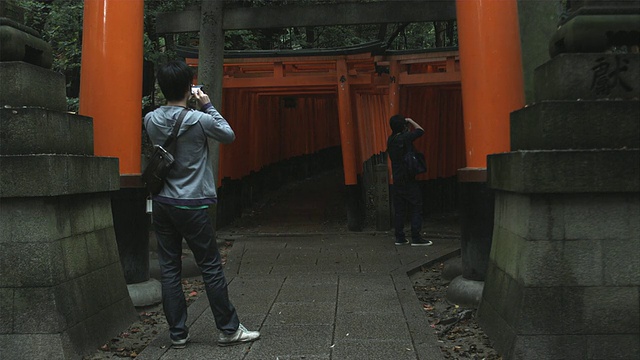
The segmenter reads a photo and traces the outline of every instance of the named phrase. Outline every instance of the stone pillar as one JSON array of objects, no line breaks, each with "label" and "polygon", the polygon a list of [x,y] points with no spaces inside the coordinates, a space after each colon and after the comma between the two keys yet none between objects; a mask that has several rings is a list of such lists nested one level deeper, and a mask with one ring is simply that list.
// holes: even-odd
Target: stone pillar
[{"label": "stone pillar", "polygon": [[[478,314],[481,325],[505,360],[514,359],[633,359],[640,354],[640,160],[640,56],[637,52],[637,37],[629,36],[628,22],[615,20],[619,14],[635,16],[635,31],[640,30],[640,6],[633,9],[621,6],[632,2],[577,1],[550,44],[552,58],[536,70],[534,75],[535,103],[511,114],[511,152],[488,156],[488,184],[495,192],[495,218],[493,242],[487,276]],[[581,49],[589,53],[570,53],[566,49]],[[582,13],[591,18],[578,20]],[[584,26],[592,20],[597,23]]]},{"label": "stone pillar", "polygon": [[128,327],[137,317],[128,293],[118,255],[111,213],[110,193],[119,189],[118,159],[94,156],[92,118],[67,113],[65,76],[50,70],[52,50],[34,31],[23,26],[20,11],[14,8],[9,19],[5,10],[12,2],[3,2],[0,6],[0,39],[0,76],[2,83],[0,90],[0,271],[0,345],[2,359],[76,359],[95,350],[98,346]]}]

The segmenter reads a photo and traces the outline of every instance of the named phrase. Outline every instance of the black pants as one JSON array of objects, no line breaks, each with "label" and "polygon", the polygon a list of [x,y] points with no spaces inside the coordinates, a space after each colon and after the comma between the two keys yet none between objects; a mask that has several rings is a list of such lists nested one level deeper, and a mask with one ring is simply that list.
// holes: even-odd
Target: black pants
[{"label": "black pants", "polygon": [[187,306],[181,283],[182,256],[182,239],[184,238],[192,251],[196,262],[201,269],[202,275],[211,309],[218,329],[227,334],[232,334],[239,328],[239,320],[235,309],[228,298],[227,283],[222,269],[221,258],[214,236],[214,231],[207,210],[186,210],[154,201],[153,208],[153,219],[158,246],[158,253],[161,275],[163,308],[170,328],[170,337],[175,340],[187,338],[188,330],[186,325],[187,317]]},{"label": "black pants", "polygon": [[404,225],[408,210],[410,212],[411,226],[411,236],[412,240],[416,241],[421,239],[422,220],[422,196],[420,187],[418,181],[409,181],[405,182],[393,183],[394,192],[393,197],[395,212],[394,224],[395,226],[395,237],[396,241],[401,242],[405,241]]}]

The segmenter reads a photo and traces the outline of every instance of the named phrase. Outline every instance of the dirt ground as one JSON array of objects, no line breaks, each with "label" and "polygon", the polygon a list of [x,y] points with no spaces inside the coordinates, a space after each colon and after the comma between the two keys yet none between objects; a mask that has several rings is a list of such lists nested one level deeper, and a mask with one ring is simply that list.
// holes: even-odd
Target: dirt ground
[{"label": "dirt ground", "polygon": [[[445,298],[449,282],[442,276],[445,263],[440,262],[431,266],[422,268],[419,272],[412,274],[410,278],[413,284],[414,290],[426,313],[431,327],[438,338],[443,355],[447,359],[498,360],[502,359],[493,348],[488,338],[477,323],[476,314],[477,310],[473,308],[466,308],[450,302]],[[459,257],[449,260],[450,262],[460,261]]]}]

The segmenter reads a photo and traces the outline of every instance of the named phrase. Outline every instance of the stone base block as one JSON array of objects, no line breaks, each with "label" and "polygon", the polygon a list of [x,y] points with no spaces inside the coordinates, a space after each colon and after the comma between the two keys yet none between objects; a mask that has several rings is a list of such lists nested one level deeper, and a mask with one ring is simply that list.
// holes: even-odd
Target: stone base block
[{"label": "stone base block", "polygon": [[43,40],[26,31],[19,29],[21,26],[14,27],[12,23],[5,21],[0,26],[0,37],[2,40],[0,43],[0,61],[24,61],[47,69],[51,68],[53,60],[53,53],[51,45]]},{"label": "stone base block", "polygon": [[3,358],[15,360],[54,359],[58,360],[69,359],[78,359],[85,355],[95,352],[95,349],[104,343],[111,337],[130,326],[136,319],[136,314],[129,299],[114,304],[92,317],[81,323],[57,333],[46,333],[0,334],[0,346]]},{"label": "stone base block", "polygon": [[0,145],[0,155],[51,154],[94,155],[92,118],[68,113],[33,107],[23,107],[21,108],[0,108],[0,118],[2,122],[0,129],[0,137],[3,141]]},{"label": "stone base block", "polygon": [[64,75],[38,66],[18,61],[0,62],[0,79],[2,79],[2,86],[0,86],[0,106],[21,107],[25,106],[34,107],[41,107],[63,112],[67,112],[66,93],[66,84]]},{"label": "stone base block", "polygon": [[510,140],[511,138],[511,151],[530,150],[585,149],[605,149],[640,148],[640,101],[604,101],[547,101],[536,103],[517,111],[511,113]]},{"label": "stone base block", "polygon": [[535,102],[546,100],[584,100],[607,99],[636,100],[640,99],[640,87],[637,82],[640,77],[640,54],[606,54],[598,53],[588,54],[584,53],[578,54],[560,54],[537,68],[534,73]]},{"label": "stone base block", "polygon": [[[637,6],[632,6],[627,8],[625,13],[608,14],[604,13],[605,9],[600,8],[602,12],[591,15],[587,15],[575,16],[565,23],[561,25],[552,38],[549,51],[552,57],[558,54],[567,52],[578,53],[604,53],[613,46],[628,45],[637,45],[638,33],[640,30],[640,16]],[[615,5],[609,9],[615,10]]]},{"label": "stone base block", "polygon": [[[640,213],[640,193],[521,194],[499,190],[496,194],[496,214],[491,258],[478,312],[481,325],[505,360],[522,359],[631,359],[638,354],[640,334],[640,227],[637,220]],[[593,341],[608,341],[598,347]],[[601,351],[604,345],[611,353]]]},{"label": "stone base block", "polygon": [[97,157],[72,155],[40,154],[38,155],[20,155],[0,156],[0,197],[20,197],[53,196],[118,190],[120,186],[118,158]]},{"label": "stone base block", "polygon": [[640,150],[635,149],[627,150],[574,150],[552,151],[521,151],[490,155],[488,157],[488,187],[499,190],[523,193],[582,193],[615,192],[619,193],[640,191]]},{"label": "stone base block", "polygon": [[128,293],[118,253],[111,214],[110,192],[96,193],[51,197],[2,198],[0,209],[0,271],[3,275],[0,279],[0,349],[2,358],[13,359],[72,359],[93,351],[110,338],[130,325],[136,318],[136,313]]}]

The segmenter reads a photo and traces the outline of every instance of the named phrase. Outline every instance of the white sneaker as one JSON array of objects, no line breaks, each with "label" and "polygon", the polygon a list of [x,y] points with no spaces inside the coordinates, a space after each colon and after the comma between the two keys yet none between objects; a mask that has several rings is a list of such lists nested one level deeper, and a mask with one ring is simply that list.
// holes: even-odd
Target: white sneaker
[{"label": "white sneaker", "polygon": [[186,338],[178,340],[172,340],[172,348],[177,349],[182,349],[186,347],[187,342],[191,341],[190,340],[190,338],[189,333]]},{"label": "white sneaker", "polygon": [[257,331],[250,331],[246,329],[243,325],[239,325],[238,330],[233,334],[229,335],[222,333],[219,335],[218,344],[220,346],[229,346],[247,342],[255,341],[260,337],[260,333]]}]

